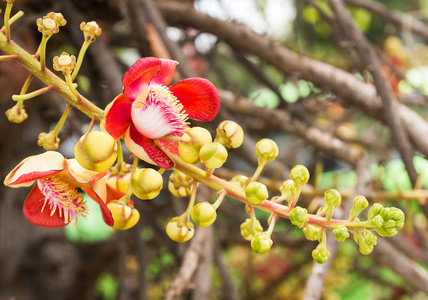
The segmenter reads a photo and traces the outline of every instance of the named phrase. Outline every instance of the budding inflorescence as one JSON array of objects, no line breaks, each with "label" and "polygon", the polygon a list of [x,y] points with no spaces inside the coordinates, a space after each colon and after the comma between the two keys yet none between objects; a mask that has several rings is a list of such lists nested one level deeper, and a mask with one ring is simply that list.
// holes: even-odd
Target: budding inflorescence
[{"label": "budding inflorescence", "polygon": [[80,28],[83,32],[84,33],[85,41],[90,42],[96,41],[95,40],[97,35],[98,37],[102,32],[101,28],[98,25],[95,21],[92,21],[87,23],[83,22],[80,24]]},{"label": "budding inflorescence", "polygon": [[49,37],[54,34],[58,32],[59,32],[59,27],[64,26],[66,25],[67,21],[66,21],[61,13],[50,12],[47,15],[42,18],[37,19],[37,23],[38,31],[42,33],[44,37]]},{"label": "budding inflorescence", "polygon": [[65,76],[70,75],[73,70],[76,66],[76,57],[65,52],[63,52],[59,57],[55,56],[53,60],[53,67],[55,71],[61,71]]}]

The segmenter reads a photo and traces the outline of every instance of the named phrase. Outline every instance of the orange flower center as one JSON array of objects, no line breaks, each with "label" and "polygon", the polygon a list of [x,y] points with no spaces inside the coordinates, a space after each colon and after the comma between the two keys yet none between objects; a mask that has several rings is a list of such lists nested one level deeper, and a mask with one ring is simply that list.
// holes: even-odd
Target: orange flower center
[{"label": "orange flower center", "polygon": [[41,211],[45,209],[47,203],[51,212],[52,217],[57,210],[60,217],[63,217],[66,224],[73,221],[75,226],[77,219],[77,214],[86,217],[87,213],[87,207],[83,198],[76,188],[65,182],[58,177],[55,175],[40,179],[37,182],[39,188],[45,197],[44,201],[45,201]]}]

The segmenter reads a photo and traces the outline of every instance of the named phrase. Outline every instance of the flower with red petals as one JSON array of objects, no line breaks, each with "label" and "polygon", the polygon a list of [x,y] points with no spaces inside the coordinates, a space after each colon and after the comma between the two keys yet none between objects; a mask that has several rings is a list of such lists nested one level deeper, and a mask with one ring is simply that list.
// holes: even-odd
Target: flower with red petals
[{"label": "flower with red petals", "polygon": [[60,153],[52,151],[48,151],[42,154],[28,157],[19,163],[6,177],[4,184],[10,187],[28,187],[37,182],[26,199],[23,206],[23,212],[26,219],[33,224],[45,227],[62,227],[72,222],[76,223],[78,214],[84,217],[87,215],[87,208],[82,196],[76,188],[80,188],[84,191],[99,203],[106,225],[113,226],[113,220],[110,212],[103,200],[93,189],[93,184],[108,173],[106,172],[98,173],[84,169],[79,165],[75,159],[65,159]]},{"label": "flower with red petals", "polygon": [[[191,78],[180,81],[168,88],[167,85],[171,83],[177,62],[173,60],[147,57],[138,60],[125,74],[123,78],[124,92],[115,98],[106,109],[106,115],[102,122],[103,128],[118,141],[123,135],[128,149],[140,158],[150,163],[158,165],[163,168],[173,168],[174,162],[153,141],[169,135],[180,136],[189,127],[186,123],[187,118],[210,122],[217,114],[220,106],[220,97],[214,85],[208,80],[201,78]],[[177,153],[177,143],[163,140],[162,148]]]}]

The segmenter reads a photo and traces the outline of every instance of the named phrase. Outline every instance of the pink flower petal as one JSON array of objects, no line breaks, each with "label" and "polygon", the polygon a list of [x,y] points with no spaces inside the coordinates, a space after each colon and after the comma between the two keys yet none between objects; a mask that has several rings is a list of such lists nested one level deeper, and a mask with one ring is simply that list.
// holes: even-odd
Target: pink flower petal
[{"label": "pink flower petal", "polygon": [[153,140],[146,137],[140,134],[132,124],[131,124],[130,128],[125,137],[125,142],[129,150],[146,162],[154,164],[166,169],[172,168],[174,166],[174,162],[160,149],[153,143]]},{"label": "pink flower petal", "polygon": [[35,180],[49,176],[60,172],[64,169],[65,165],[65,158],[58,152],[52,151],[48,151],[41,154],[33,156],[28,157],[21,161],[6,177],[4,184],[13,187],[17,187],[30,186]]},{"label": "pink flower petal", "polygon": [[116,140],[120,139],[125,133],[128,128],[131,121],[131,112],[132,102],[124,94],[120,94],[114,99],[112,104],[109,108],[107,113],[105,117],[102,121],[102,126],[107,133],[108,133]]},{"label": "pink flower petal", "polygon": [[175,141],[163,139],[158,139],[154,141],[155,145],[156,145],[162,150],[167,153],[171,153],[177,156],[180,156],[178,149],[178,145],[179,143]]},{"label": "pink flower petal", "polygon": [[[60,217],[59,212],[61,210],[56,210],[54,214],[51,217],[51,211],[49,208],[49,203],[45,203],[45,197],[36,184],[28,196],[23,206],[23,213],[25,218],[31,223],[39,226],[48,227],[62,227],[70,223],[64,221],[64,216]],[[45,204],[43,211],[41,210]]]},{"label": "pink flower petal", "polygon": [[[148,86],[154,77],[160,72],[162,63],[160,59],[152,57],[146,57],[140,59],[132,65],[130,69],[125,73],[122,80],[124,88],[124,94],[132,101],[136,99]],[[163,76],[166,77],[166,75]]]},{"label": "pink flower petal", "polygon": [[218,112],[220,107],[220,98],[218,92],[213,84],[209,81],[203,78],[190,78],[178,82],[178,83],[170,87],[170,90],[177,99],[181,102],[188,117],[194,119],[204,121],[212,121]]},{"label": "pink flower petal", "polygon": [[162,64],[161,63],[161,68],[158,74],[151,80],[150,84],[158,84],[166,86],[170,84],[173,78],[176,67],[178,63],[177,61],[168,59],[160,59]]}]

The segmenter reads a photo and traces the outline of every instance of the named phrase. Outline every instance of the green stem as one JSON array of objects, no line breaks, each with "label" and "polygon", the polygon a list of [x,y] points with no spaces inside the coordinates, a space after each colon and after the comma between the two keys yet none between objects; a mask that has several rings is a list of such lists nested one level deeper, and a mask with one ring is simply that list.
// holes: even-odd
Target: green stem
[{"label": "green stem", "polygon": [[1,55],[0,57],[0,61],[4,61],[17,59],[18,57],[18,55]]},{"label": "green stem", "polygon": [[292,200],[290,202],[289,200],[288,206],[290,210],[290,211],[295,207],[300,196],[301,191],[301,187],[299,186],[296,187],[296,192]]},{"label": "green stem", "polygon": [[216,210],[220,206],[226,195],[226,191],[224,190],[223,190],[219,192],[219,195],[217,200],[213,203],[213,206]]},{"label": "green stem", "polygon": [[198,184],[197,180],[193,181],[192,191],[188,205],[187,209],[186,210],[181,216],[181,219],[182,217],[185,224],[189,223],[190,219],[191,212],[193,207],[195,203],[196,196]]},{"label": "green stem", "polygon": [[57,124],[54,130],[53,129],[53,133],[56,137],[58,135],[68,115],[70,111],[73,106],[70,104],[68,104],[60,119]]},{"label": "green stem", "polygon": [[66,81],[67,84],[72,93],[74,94],[77,99],[79,99],[79,95],[77,91],[73,85],[71,75],[69,74],[66,75],[64,74]]},{"label": "green stem", "polygon": [[[22,11],[18,11],[15,15],[10,18],[9,19],[9,27],[10,29],[10,25],[14,24],[13,23],[24,15],[24,12]],[[0,33],[1,31],[2,33],[6,31],[6,27],[4,26],[0,29]]]},{"label": "green stem", "polygon": [[271,218],[268,230],[265,232],[270,236],[271,236],[273,232],[277,218],[277,215],[273,213]]},{"label": "green stem", "polygon": [[119,166],[122,166],[123,162],[123,152],[120,138],[116,143],[117,147],[117,163],[115,163]]},{"label": "green stem", "polygon": [[80,49],[76,65],[75,70],[74,68],[71,78],[72,83],[75,79],[79,71],[83,61],[84,56],[90,44],[91,43],[85,40],[82,45],[81,49]]},{"label": "green stem", "polygon": [[40,89],[27,94],[17,95],[13,95],[12,98],[14,101],[18,101],[21,102],[25,100],[31,99],[35,97],[43,94],[52,90],[53,90],[53,86],[47,86],[49,87],[42,88]]},{"label": "green stem", "polygon": [[40,69],[42,72],[45,71],[46,67],[46,46],[47,42],[50,37],[51,36],[45,37],[47,36],[43,35],[42,38],[40,45],[40,65],[41,65]]},{"label": "green stem", "polygon": [[4,17],[4,23],[5,31],[6,41],[9,42],[10,42],[10,15],[13,4],[11,3],[7,3],[7,4]]}]

